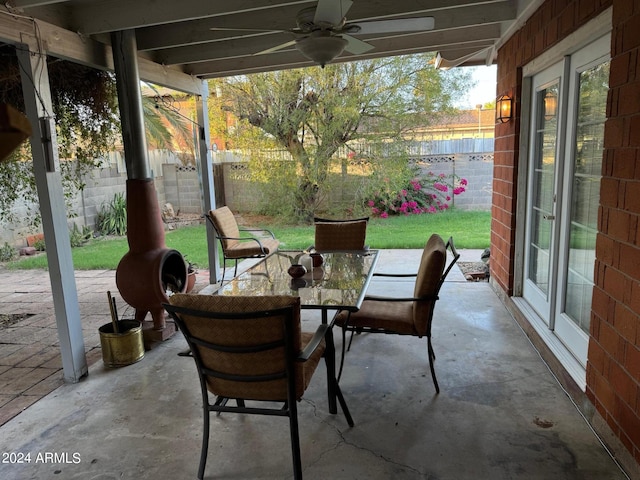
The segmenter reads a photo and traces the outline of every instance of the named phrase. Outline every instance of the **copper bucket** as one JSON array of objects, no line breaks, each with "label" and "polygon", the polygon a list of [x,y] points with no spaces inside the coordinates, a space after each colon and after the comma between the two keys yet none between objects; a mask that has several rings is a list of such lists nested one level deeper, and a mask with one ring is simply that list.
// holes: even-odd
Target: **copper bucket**
[{"label": "copper bucket", "polygon": [[114,333],[114,327],[113,323],[105,324],[99,328],[99,332],[102,351],[103,360],[105,367],[120,367],[132,364],[141,360],[144,356],[144,347],[141,322],[134,320],[121,320],[117,322],[118,333]]}]

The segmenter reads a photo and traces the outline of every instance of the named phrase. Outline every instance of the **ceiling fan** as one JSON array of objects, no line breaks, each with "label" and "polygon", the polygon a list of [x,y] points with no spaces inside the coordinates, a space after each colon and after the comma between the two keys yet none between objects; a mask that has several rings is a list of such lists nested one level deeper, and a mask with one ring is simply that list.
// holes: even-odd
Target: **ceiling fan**
[{"label": "ceiling fan", "polygon": [[[317,6],[303,9],[296,16],[297,27],[287,30],[279,30],[261,29],[256,31],[281,31],[294,34],[297,38],[290,41],[256,53],[261,54],[271,53],[294,45],[303,55],[323,67],[338,56],[345,50],[354,54],[362,54],[374,48],[374,46],[354,37],[354,35],[393,33],[433,30],[434,26],[434,17],[426,17],[403,19],[377,20],[352,23],[347,22],[346,13],[353,4],[353,0],[319,0]],[[212,27],[211,30],[244,30],[242,29]]]}]

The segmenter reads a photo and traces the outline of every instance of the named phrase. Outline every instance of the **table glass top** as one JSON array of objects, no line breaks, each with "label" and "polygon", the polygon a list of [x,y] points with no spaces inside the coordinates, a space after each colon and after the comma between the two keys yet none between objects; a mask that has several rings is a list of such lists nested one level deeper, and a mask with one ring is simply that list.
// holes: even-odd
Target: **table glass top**
[{"label": "table glass top", "polygon": [[216,293],[222,295],[296,295],[300,297],[302,308],[335,308],[356,310],[360,307],[377,260],[378,250],[371,250],[364,252],[335,252],[322,254],[323,262],[320,267],[309,268],[306,274],[296,280],[287,273],[290,265],[299,263],[310,265],[310,258],[305,253],[298,251],[279,251],[269,256],[231,281],[225,283]]}]

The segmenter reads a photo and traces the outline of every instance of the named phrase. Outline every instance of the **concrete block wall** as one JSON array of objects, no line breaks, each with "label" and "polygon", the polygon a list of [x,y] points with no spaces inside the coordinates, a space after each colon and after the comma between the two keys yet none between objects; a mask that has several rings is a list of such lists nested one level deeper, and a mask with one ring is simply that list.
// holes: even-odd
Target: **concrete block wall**
[{"label": "concrete block wall", "polygon": [[[447,156],[441,155],[421,157],[415,161],[422,169],[425,175],[430,171],[436,173],[455,174],[469,181],[468,189],[463,195],[455,197],[455,207],[470,210],[489,210],[491,206],[491,186],[492,154],[459,154]],[[105,162],[106,166],[92,171],[83,179],[86,186],[72,201],[70,223],[94,228],[98,212],[109,204],[117,193],[125,194],[127,177],[124,159],[120,152],[113,152]],[[150,162],[160,208],[166,203],[171,203],[177,212],[202,214],[202,199],[198,174],[196,167],[183,165],[170,155],[150,151]],[[228,161],[219,165],[223,168],[225,202],[233,211],[244,212],[255,211],[262,200],[260,191],[251,185],[246,163]],[[353,203],[354,182],[360,182],[362,177],[347,176],[345,181],[339,180],[333,187],[327,208],[342,202]],[[0,242],[6,241],[16,246],[25,246],[26,236],[37,232],[30,231],[26,221],[16,225],[12,225],[0,232]],[[26,211],[26,205],[17,205],[17,209]]]},{"label": "concrete block wall", "polygon": [[[455,175],[468,180],[467,191],[461,195],[454,197],[454,205],[458,208],[465,210],[480,210],[487,211],[491,210],[493,167],[493,153],[477,154],[429,155],[412,159],[411,163],[419,168],[422,175],[426,176],[430,172],[436,174]],[[252,188],[246,164],[228,162],[223,164],[224,170],[224,180],[225,202],[232,210],[241,212],[255,210],[258,206],[261,199],[256,188]],[[351,176],[347,175],[346,180],[335,179],[331,194],[327,201],[332,205],[325,205],[329,208],[333,205],[344,203],[349,204],[353,202],[353,184],[358,181]]]},{"label": "concrete block wall", "polygon": [[463,210],[479,210],[486,211],[491,210],[493,173],[493,153],[480,153],[476,154],[430,155],[413,159],[412,163],[420,169],[421,175],[425,176],[432,172],[437,175],[442,173],[446,175],[455,175],[459,178],[468,180],[468,184],[464,193],[458,196],[453,197],[452,205]]},{"label": "concrete block wall", "polygon": [[200,214],[204,213],[200,182],[196,167],[192,166],[178,166],[178,204],[181,212],[186,213],[193,213]]},{"label": "concrete block wall", "polygon": [[178,209],[183,213],[195,213],[199,214],[203,213],[202,198],[200,190],[200,184],[196,167],[192,166],[185,166],[177,164],[163,164],[162,169],[162,176],[165,192],[164,201],[172,204],[176,213]]},{"label": "concrete block wall", "polygon": [[125,194],[126,173],[121,172],[115,165],[107,168],[94,170],[85,179],[86,186],[84,190],[78,194],[80,201],[75,210],[78,215],[78,219],[82,219],[82,225],[94,226],[97,218],[97,214],[111,202],[117,193]]},{"label": "concrete block wall", "polygon": [[[121,152],[112,152],[104,162],[104,167],[92,170],[82,179],[86,187],[71,200],[71,206],[68,212],[69,226],[75,223],[80,227],[87,226],[94,228],[98,212],[112,201],[116,193],[126,194],[126,166]],[[169,200],[178,209],[186,213],[201,213],[198,177],[194,167],[189,167],[180,172],[175,164],[169,164],[167,168],[163,162],[179,162],[179,159],[169,152],[149,151],[150,163],[160,207]],[[16,247],[26,246],[26,237],[41,232],[41,228],[38,232],[29,226],[28,205],[19,202],[14,207],[19,217],[25,220],[14,224],[4,225],[0,232],[0,244],[6,242]],[[165,169],[175,173],[167,178],[163,175]],[[176,197],[178,180],[182,187]]]},{"label": "concrete block wall", "polygon": [[179,202],[178,175],[177,165],[173,164],[164,164],[162,167],[162,174],[164,190],[163,200],[160,204],[161,208],[167,202],[172,204],[176,209]]},{"label": "concrete block wall", "polygon": [[252,188],[247,164],[238,162],[225,162],[223,166],[224,194],[225,195],[224,202],[232,211],[243,212],[256,211],[261,200],[258,188]]}]

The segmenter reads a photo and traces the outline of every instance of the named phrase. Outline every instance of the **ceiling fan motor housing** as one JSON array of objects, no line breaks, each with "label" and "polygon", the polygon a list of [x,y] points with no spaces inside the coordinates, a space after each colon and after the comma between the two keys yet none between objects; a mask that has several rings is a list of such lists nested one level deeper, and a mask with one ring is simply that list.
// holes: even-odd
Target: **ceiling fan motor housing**
[{"label": "ceiling fan motor housing", "polygon": [[319,30],[325,30],[340,29],[346,21],[346,18],[342,18],[341,22],[335,25],[327,21],[316,22],[314,21],[316,13],[316,7],[308,7],[298,12],[296,19],[297,26],[302,32],[307,33]]}]

